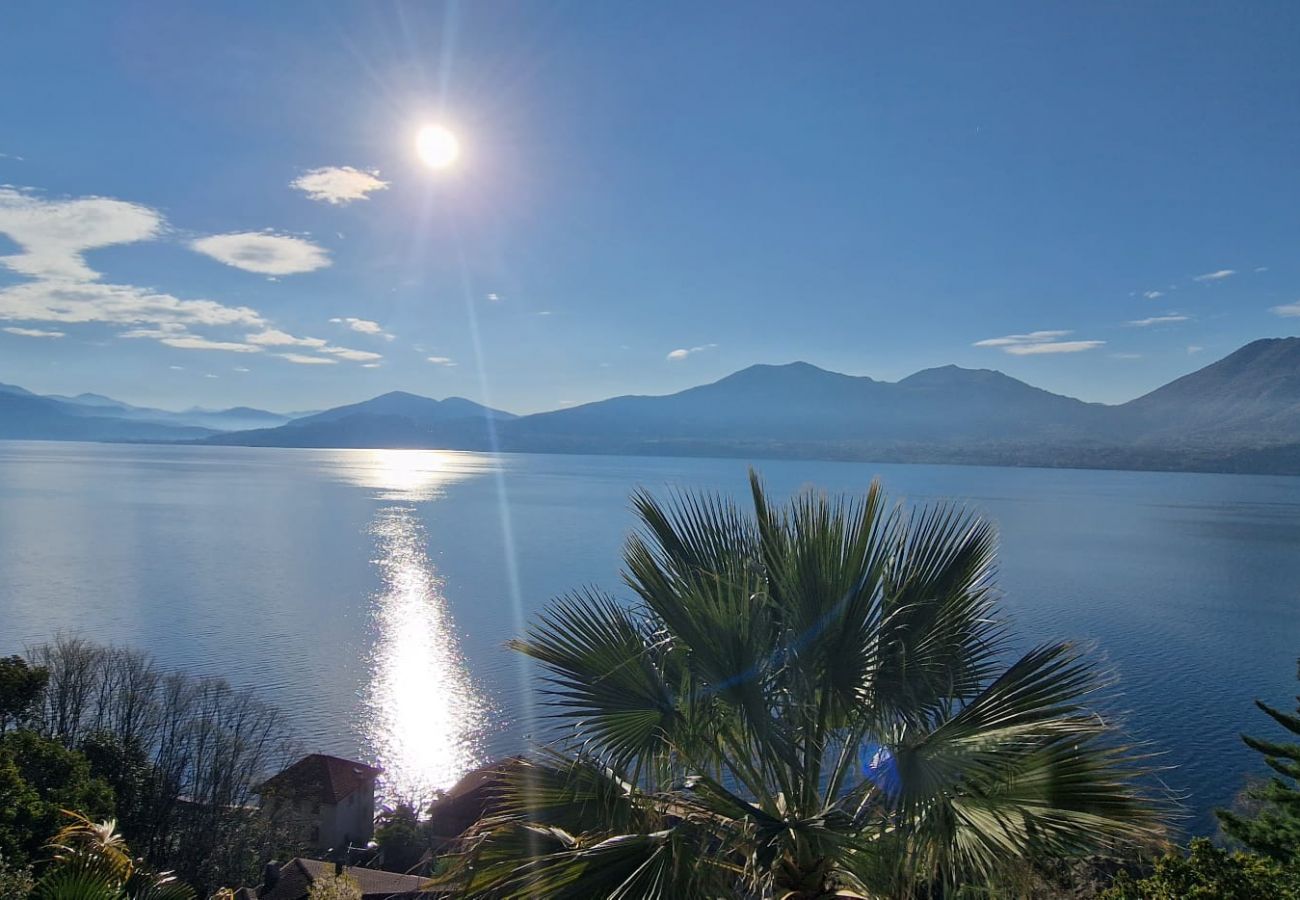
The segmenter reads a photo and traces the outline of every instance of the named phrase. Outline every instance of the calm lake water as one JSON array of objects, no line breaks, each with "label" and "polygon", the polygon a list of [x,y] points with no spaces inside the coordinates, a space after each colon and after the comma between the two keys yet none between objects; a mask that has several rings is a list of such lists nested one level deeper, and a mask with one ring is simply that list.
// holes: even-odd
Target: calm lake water
[{"label": "calm lake water", "polygon": [[[735,460],[508,455],[499,461],[477,454],[430,451],[334,451],[0,442],[0,654],[65,633],[149,649],[162,663],[253,685],[292,715],[305,748],[375,759],[388,771],[390,792],[413,793],[448,784],[479,761],[517,750],[531,733],[532,683],[522,661],[503,646],[549,597],[592,583],[626,596],[618,579],[619,549],[633,521],[627,498],[632,488],[702,487],[735,493],[745,490],[746,464]],[[1256,762],[1236,737],[1241,730],[1268,730],[1252,699],[1291,704],[1300,644],[1300,478],[766,461],[757,464],[775,494],[808,486],[859,493],[877,476],[893,496],[911,501],[963,497],[1000,525],[1003,607],[1024,646],[1065,637],[1088,641],[1121,678],[1118,700],[1129,731],[1164,750],[1168,785],[1186,795],[1193,830],[1212,828],[1207,810],[1230,800]]]}]

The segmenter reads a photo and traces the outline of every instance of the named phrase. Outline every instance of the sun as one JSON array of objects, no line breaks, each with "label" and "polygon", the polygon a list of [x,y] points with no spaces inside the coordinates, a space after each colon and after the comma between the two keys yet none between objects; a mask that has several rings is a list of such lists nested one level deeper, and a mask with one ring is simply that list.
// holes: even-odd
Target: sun
[{"label": "sun", "polygon": [[416,148],[418,156],[428,166],[435,169],[449,168],[457,159],[460,151],[459,141],[453,132],[441,125],[431,124],[420,128],[416,136]]}]

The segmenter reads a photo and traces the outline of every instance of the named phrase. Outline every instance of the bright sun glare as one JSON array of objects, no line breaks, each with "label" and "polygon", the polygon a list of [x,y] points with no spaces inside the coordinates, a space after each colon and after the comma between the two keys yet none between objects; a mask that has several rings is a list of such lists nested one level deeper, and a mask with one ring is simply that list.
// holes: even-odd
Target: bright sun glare
[{"label": "bright sun glare", "polygon": [[416,149],[421,160],[431,168],[440,169],[445,168],[453,164],[459,156],[459,141],[451,131],[440,125],[426,125],[419,130],[416,137]]}]

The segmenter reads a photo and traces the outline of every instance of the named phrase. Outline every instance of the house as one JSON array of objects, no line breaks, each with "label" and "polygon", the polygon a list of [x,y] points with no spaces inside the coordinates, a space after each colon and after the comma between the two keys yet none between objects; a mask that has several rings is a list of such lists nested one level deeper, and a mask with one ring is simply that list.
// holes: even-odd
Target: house
[{"label": "house", "polygon": [[435,841],[435,849],[440,849],[451,843],[482,818],[499,813],[502,809],[501,796],[506,790],[510,776],[514,770],[527,766],[527,760],[517,756],[489,763],[467,773],[439,799],[430,806],[428,812],[428,828]]},{"label": "house", "polygon": [[428,898],[444,896],[444,892],[426,888],[426,879],[409,875],[351,866],[343,867],[331,862],[304,858],[295,858],[282,865],[271,863],[266,866],[262,884],[255,888],[242,888],[235,892],[235,900],[305,900],[313,883],[336,874],[344,874],[355,880],[361,891],[363,900],[385,900],[389,898]]},{"label": "house", "polygon": [[317,849],[343,851],[350,846],[363,846],[373,838],[375,811],[375,780],[382,770],[359,762],[322,754],[310,754],[266,781],[257,788],[262,808],[282,816],[291,822],[303,844]]}]

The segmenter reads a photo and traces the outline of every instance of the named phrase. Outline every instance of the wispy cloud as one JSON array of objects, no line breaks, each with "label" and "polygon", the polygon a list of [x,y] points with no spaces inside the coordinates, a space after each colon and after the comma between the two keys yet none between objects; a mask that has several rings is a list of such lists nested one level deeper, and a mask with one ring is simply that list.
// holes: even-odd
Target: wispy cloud
[{"label": "wispy cloud", "polygon": [[1200,352],[1204,349],[1202,346],[1196,345],[1190,345],[1186,347],[1186,351],[1189,355],[1196,354]]},{"label": "wispy cloud", "polygon": [[336,317],[329,320],[332,324],[343,324],[351,330],[363,334],[380,336],[389,341],[394,340],[394,335],[386,332],[380,324],[370,320],[352,317]]},{"label": "wispy cloud", "polygon": [[179,331],[172,329],[136,329],[120,333],[120,337],[130,339],[151,339],[170,347],[178,349],[222,351],[242,353],[252,353],[261,352],[263,348],[246,343],[229,341],[212,340],[199,335],[186,333],[183,328]]},{"label": "wispy cloud", "polygon": [[1083,340],[1079,341],[1050,342],[1009,346],[1004,348],[1004,352],[1015,355],[1063,354],[1081,352],[1095,349],[1105,345],[1106,341],[1096,340]]},{"label": "wispy cloud", "polygon": [[290,352],[277,354],[282,358],[296,364],[305,365],[330,365],[337,364],[337,360],[332,358]]},{"label": "wispy cloud", "polygon": [[1133,360],[1142,358],[1142,354],[1130,352],[1115,352],[1110,354],[1111,357],[1116,359]]},{"label": "wispy cloud", "polygon": [[377,170],[366,171],[347,166],[313,168],[291,182],[292,187],[305,193],[310,199],[336,205],[344,205],[357,200],[367,199],[370,193],[386,189],[389,183],[379,179]]},{"label": "wispy cloud", "polygon": [[142,205],[108,198],[94,197],[63,201],[48,201],[31,192],[9,187],[0,187],[0,231],[18,245],[22,252],[0,258],[0,263],[16,273],[40,279],[55,279],[67,281],[94,281],[100,276],[85,263],[83,255],[87,250],[153,239],[161,233],[165,222],[159,213]]},{"label": "wispy cloud", "polygon": [[266,322],[257,311],[245,306],[227,306],[212,300],[183,300],[170,294],[136,286],[106,284],[95,281],[79,282],[50,280],[26,282],[0,289],[0,319],[72,323],[103,322],[120,324],[167,323],[186,325],[219,326],[238,325],[260,327]]},{"label": "wispy cloud", "polygon": [[1300,301],[1290,303],[1272,307],[1270,312],[1282,317],[1300,317]]},{"label": "wispy cloud", "polygon": [[447,367],[453,367],[458,364],[452,359],[448,357],[438,356],[427,356],[427,361],[435,365]]},{"label": "wispy cloud", "polygon": [[1069,330],[1046,330],[1020,334],[1015,334],[994,338],[987,339],[975,342],[972,346],[981,347],[1006,347],[1034,343],[1049,342],[1071,334]]},{"label": "wispy cloud", "polygon": [[1236,270],[1230,269],[1221,269],[1192,277],[1195,282],[1210,282],[1222,280],[1236,274]]},{"label": "wispy cloud", "polygon": [[1143,292],[1142,296],[1146,299],[1157,299],[1160,297],[1164,296],[1164,292],[1159,290],[1150,290]]},{"label": "wispy cloud", "polygon": [[491,302],[500,302],[501,298],[500,295],[494,292],[491,292],[486,295],[486,299]]},{"label": "wispy cloud", "polygon": [[691,355],[706,351],[717,347],[717,343],[711,343],[689,348],[681,348],[673,350],[667,354],[667,359],[671,361],[676,361],[685,359]]},{"label": "wispy cloud", "polygon": [[19,327],[5,327],[3,330],[8,333],[19,336],[38,338],[49,338],[53,339],[65,337],[65,332]]},{"label": "wispy cloud", "polygon": [[1056,354],[1074,353],[1095,349],[1104,345],[1106,341],[1094,340],[1084,340],[1064,341],[1058,340],[1071,334],[1070,330],[1044,330],[1021,334],[1016,334],[976,341],[972,346],[996,348],[1008,354],[1020,356],[1029,355]]},{"label": "wispy cloud", "polygon": [[260,332],[246,335],[246,341],[260,346],[277,347],[297,346],[317,349],[325,347],[328,342],[323,339],[308,337],[298,337],[277,329],[269,328]]},{"label": "wispy cloud", "polygon": [[1136,320],[1130,320],[1126,324],[1130,326],[1141,327],[1145,327],[1162,324],[1168,324],[1188,321],[1190,317],[1185,315],[1177,314],[1168,314]]},{"label": "wispy cloud", "polygon": [[251,372],[250,368],[239,366],[233,367],[234,372],[243,374]]},{"label": "wispy cloud", "polygon": [[310,272],[329,266],[331,261],[325,249],[303,238],[264,232],[239,232],[209,236],[194,240],[189,245],[192,249],[227,265],[254,273],[275,276]]},{"label": "wispy cloud", "polygon": [[1253,271],[1256,273],[1263,273],[1269,271],[1269,267],[1265,266],[1258,266],[1260,267],[1255,267]]},{"label": "wispy cloud", "polygon": [[368,362],[382,359],[382,354],[369,351],[359,350],[338,346],[326,346],[319,349],[321,353],[332,355],[345,360],[361,362]]}]

